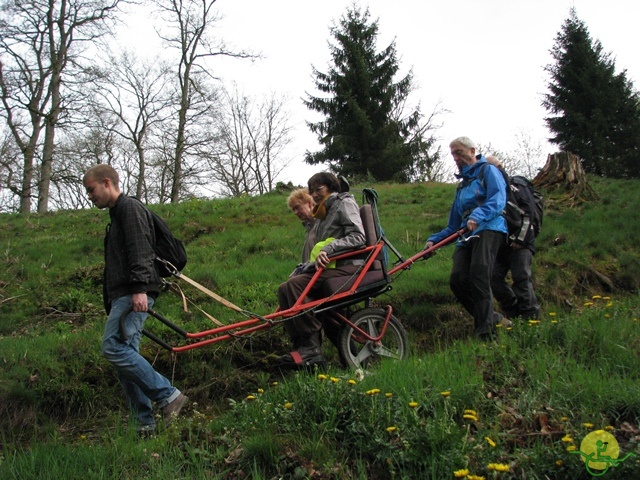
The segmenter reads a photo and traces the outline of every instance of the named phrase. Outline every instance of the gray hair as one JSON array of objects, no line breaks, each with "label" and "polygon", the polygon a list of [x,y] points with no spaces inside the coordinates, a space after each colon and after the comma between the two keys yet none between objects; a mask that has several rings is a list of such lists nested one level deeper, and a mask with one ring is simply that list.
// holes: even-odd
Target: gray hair
[{"label": "gray hair", "polygon": [[462,146],[468,149],[472,149],[477,150],[477,148],[475,144],[472,140],[465,136],[462,136],[457,138],[450,142],[449,147],[452,148],[452,147],[457,145]]}]

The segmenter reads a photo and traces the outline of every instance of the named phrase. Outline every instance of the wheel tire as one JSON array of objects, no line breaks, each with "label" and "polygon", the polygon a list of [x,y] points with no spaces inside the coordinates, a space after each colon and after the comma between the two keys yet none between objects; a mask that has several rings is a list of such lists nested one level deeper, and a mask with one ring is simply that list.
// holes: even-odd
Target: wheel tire
[{"label": "wheel tire", "polygon": [[[358,331],[346,323],[341,330],[339,340],[339,353],[341,358],[346,366],[356,368],[368,368],[378,363],[384,358],[391,358],[399,360],[406,359],[408,355],[408,336],[405,329],[399,320],[393,314],[389,320],[385,334],[379,343],[375,343],[358,338]],[[365,308],[354,313],[349,319],[353,324],[373,337],[377,337],[382,330],[387,314],[385,309],[377,308]]]}]

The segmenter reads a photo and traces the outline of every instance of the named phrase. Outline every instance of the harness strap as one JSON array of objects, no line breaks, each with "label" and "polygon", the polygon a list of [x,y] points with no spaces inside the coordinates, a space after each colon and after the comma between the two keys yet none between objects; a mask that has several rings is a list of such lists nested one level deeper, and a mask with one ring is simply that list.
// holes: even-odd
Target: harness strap
[{"label": "harness strap", "polygon": [[237,312],[241,313],[245,313],[245,311],[231,302],[213,292],[197,282],[181,273],[176,276],[185,281],[198,289],[223,305]]}]

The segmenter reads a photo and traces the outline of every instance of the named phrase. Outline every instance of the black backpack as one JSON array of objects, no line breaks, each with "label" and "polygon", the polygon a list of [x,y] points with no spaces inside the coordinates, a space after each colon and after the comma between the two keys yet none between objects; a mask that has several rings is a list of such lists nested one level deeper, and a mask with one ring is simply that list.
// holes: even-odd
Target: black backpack
[{"label": "black backpack", "polygon": [[[531,181],[524,177],[518,175],[509,177],[503,169],[498,169],[502,174],[507,186],[507,202],[505,208],[502,213],[506,221],[510,240],[523,244],[530,227],[533,231],[534,239],[539,233],[542,225],[544,209],[544,198],[542,194],[535,189]],[[526,214],[526,207],[529,202],[533,202],[534,208],[531,217]],[[484,183],[484,169],[488,163],[484,163],[478,176],[481,176]]]},{"label": "black backpack", "polygon": [[175,272],[168,265],[160,260],[164,260],[172,265],[178,273],[186,266],[187,260],[187,255],[186,250],[182,241],[174,236],[165,221],[155,213],[149,210],[153,219],[156,241],[154,250],[159,260],[156,261],[158,272],[161,277],[169,277]]},{"label": "black backpack", "polygon": [[[182,241],[174,236],[166,222],[159,216],[145,206],[145,208],[150,214],[152,218],[155,234],[156,242],[154,246],[154,251],[157,257],[156,264],[160,277],[170,277],[175,272],[179,272],[186,266],[187,260],[187,255],[186,250]],[[164,262],[169,262],[169,266]]]},{"label": "black backpack", "polygon": [[[544,198],[542,194],[535,189],[531,181],[522,176],[513,176],[509,178],[508,186],[510,193],[518,206],[522,206],[526,205],[529,196],[533,199],[534,209],[532,217],[530,220],[535,237],[537,237],[541,229],[544,211]],[[522,220],[519,220],[513,227],[522,226]]]}]

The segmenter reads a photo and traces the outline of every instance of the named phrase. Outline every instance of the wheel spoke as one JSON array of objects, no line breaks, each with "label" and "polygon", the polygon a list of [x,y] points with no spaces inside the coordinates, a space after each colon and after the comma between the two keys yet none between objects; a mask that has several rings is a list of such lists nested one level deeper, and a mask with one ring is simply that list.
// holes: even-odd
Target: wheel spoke
[{"label": "wheel spoke", "polygon": [[397,348],[391,349],[382,345],[381,345],[379,349],[376,350],[376,354],[380,356],[385,357],[397,359],[401,358]]},{"label": "wheel spoke", "polygon": [[359,366],[364,364],[366,360],[375,355],[371,350],[369,347],[370,343],[366,343],[363,347],[354,358],[354,362]]},{"label": "wheel spoke", "polygon": [[378,330],[376,327],[376,320],[373,318],[368,318],[367,321],[367,326],[366,330],[367,330],[369,335],[373,338],[375,338],[379,335]]}]

